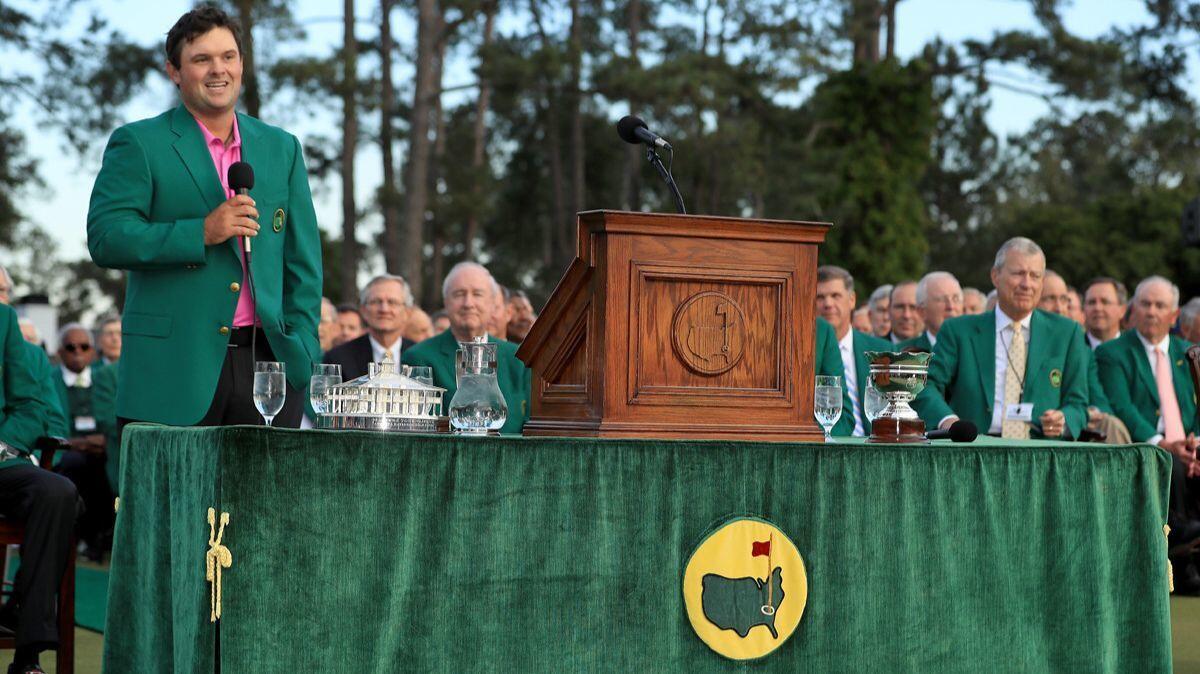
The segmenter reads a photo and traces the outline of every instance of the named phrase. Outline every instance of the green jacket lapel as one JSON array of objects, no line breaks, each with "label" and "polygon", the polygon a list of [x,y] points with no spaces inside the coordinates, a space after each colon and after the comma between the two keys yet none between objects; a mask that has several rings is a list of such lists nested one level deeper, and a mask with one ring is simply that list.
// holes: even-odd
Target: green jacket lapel
[{"label": "green jacket lapel", "polygon": [[1161,401],[1158,394],[1157,386],[1145,348],[1135,329],[1130,329],[1119,338],[1125,341],[1125,346],[1134,362],[1134,367],[1137,371],[1139,377],[1155,402],[1156,408],[1161,407]]},{"label": "green jacket lapel", "polygon": [[[1053,343],[1055,332],[1053,327],[1040,310],[1035,310],[1031,317],[1028,341],[1026,347],[1027,356],[1025,372],[1023,374],[1024,389],[1022,393],[1022,402],[1032,402],[1042,387],[1040,374],[1048,349],[1043,347]],[[1030,348],[1030,345],[1036,346],[1040,348]]]},{"label": "green jacket lapel", "polygon": [[171,129],[178,137],[172,145],[205,201],[210,211],[214,209],[224,201],[221,184],[211,157],[204,143],[204,139],[197,122],[181,104],[171,114]]},{"label": "green jacket lapel", "polygon": [[982,388],[983,401],[992,400],[995,390],[995,377],[996,359],[995,346],[996,321],[994,311],[985,314],[975,325],[976,332],[974,336],[977,371]]}]

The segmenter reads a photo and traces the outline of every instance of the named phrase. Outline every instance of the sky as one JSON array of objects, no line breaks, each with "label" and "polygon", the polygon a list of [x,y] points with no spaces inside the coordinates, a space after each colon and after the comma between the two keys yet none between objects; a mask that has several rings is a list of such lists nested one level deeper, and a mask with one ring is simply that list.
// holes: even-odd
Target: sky
[{"label": "sky", "polygon": [[[104,143],[97,142],[91,155],[82,159],[65,149],[65,144],[53,135],[39,133],[28,105],[16,112],[16,125],[26,131],[28,150],[38,160],[46,188],[32,191],[21,200],[22,211],[56,240],[64,260],[87,257],[85,227],[88,202]],[[950,43],[972,38],[986,38],[999,31],[1035,28],[1036,24],[1027,0],[904,0],[898,5],[896,49],[901,58],[911,57],[937,36]],[[109,0],[93,4],[111,25],[138,43],[161,43],[169,26],[193,4],[187,0]],[[1148,20],[1142,0],[1078,0],[1066,9],[1064,20],[1069,31],[1086,38],[1102,34],[1114,25],[1142,24]],[[325,55],[341,43],[340,3],[314,0],[298,0],[296,16],[307,32],[307,41],[287,49]],[[1022,131],[1047,110],[1043,102],[1030,97],[995,89],[989,123],[1001,136]],[[381,175],[378,149],[367,145],[356,158],[358,207],[369,204]],[[332,234],[341,230],[340,188],[335,179],[330,185],[314,186],[314,203],[320,225]],[[173,94],[163,78],[155,91],[135,99],[125,111],[126,121],[157,115]],[[333,110],[327,118],[289,120],[281,125],[302,138],[310,132],[337,138],[338,111]],[[376,32],[370,19],[378,4],[359,1],[360,38],[369,38]],[[402,44],[412,44],[414,25],[397,12],[393,30]],[[28,56],[7,54],[8,67],[29,67]],[[20,0],[12,4],[37,15],[40,3]],[[366,218],[359,230],[378,227],[378,219]],[[447,85],[466,78],[447,72]],[[398,66],[398,82],[412,74]],[[85,16],[81,11],[73,25],[83,27]],[[796,219],[804,219],[804,214],[794,214]]]}]

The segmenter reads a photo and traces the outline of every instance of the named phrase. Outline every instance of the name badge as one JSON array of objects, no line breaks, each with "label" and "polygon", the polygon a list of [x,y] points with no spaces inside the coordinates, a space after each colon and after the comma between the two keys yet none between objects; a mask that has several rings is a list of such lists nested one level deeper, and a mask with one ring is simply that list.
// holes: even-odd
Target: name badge
[{"label": "name badge", "polygon": [[1005,412],[1005,420],[1010,421],[1031,422],[1033,413],[1033,403],[1027,402],[1006,405]]},{"label": "name badge", "polygon": [[94,431],[96,428],[96,422],[94,418],[90,416],[77,416],[75,419],[75,428],[77,432],[85,432]]}]

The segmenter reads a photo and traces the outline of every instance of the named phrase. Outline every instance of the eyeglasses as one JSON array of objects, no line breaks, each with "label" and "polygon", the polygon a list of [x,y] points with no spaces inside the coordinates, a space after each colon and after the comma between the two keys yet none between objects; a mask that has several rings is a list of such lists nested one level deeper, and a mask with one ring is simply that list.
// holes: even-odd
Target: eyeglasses
[{"label": "eyeglasses", "polygon": [[398,301],[389,299],[377,298],[373,298],[365,303],[366,306],[374,308],[386,307],[389,308],[400,308],[407,305],[402,301]]},{"label": "eyeglasses", "polygon": [[81,343],[79,344],[63,344],[63,349],[69,353],[74,353],[77,351],[82,353],[86,353],[92,349],[91,345],[87,343]]}]

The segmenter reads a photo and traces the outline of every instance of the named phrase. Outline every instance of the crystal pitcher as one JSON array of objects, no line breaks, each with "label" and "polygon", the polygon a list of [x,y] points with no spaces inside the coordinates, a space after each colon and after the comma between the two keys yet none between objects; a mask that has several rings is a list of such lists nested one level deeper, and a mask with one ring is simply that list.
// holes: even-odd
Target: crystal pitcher
[{"label": "crystal pitcher", "polygon": [[507,406],[498,384],[497,373],[497,344],[487,342],[485,337],[478,337],[470,342],[459,342],[459,349],[456,354],[456,370],[457,390],[449,404],[449,422],[459,434],[484,435],[503,426],[507,416]]}]

